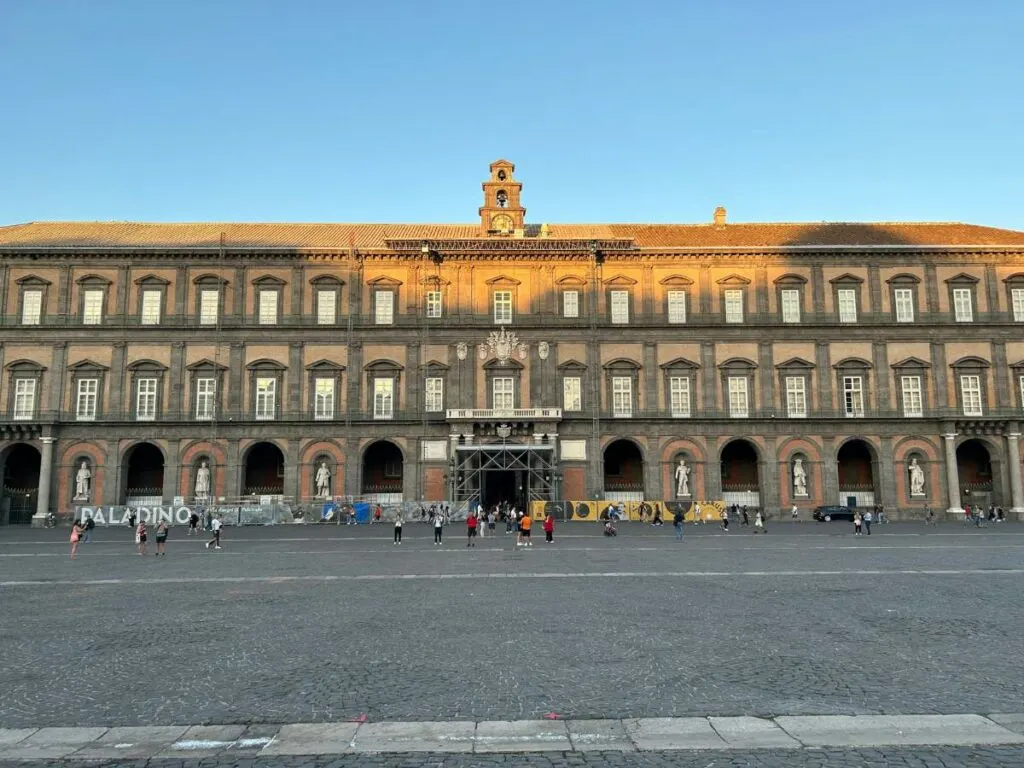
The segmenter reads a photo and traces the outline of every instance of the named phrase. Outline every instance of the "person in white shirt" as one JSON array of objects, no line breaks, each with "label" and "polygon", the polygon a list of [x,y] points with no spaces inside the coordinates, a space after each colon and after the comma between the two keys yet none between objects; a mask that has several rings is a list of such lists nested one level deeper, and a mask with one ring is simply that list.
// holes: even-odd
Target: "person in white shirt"
[{"label": "person in white shirt", "polygon": [[215,516],[211,523],[211,528],[213,535],[213,539],[212,539],[206,543],[206,548],[210,548],[212,544],[216,550],[221,549],[220,542],[220,535],[222,524],[219,516]]}]

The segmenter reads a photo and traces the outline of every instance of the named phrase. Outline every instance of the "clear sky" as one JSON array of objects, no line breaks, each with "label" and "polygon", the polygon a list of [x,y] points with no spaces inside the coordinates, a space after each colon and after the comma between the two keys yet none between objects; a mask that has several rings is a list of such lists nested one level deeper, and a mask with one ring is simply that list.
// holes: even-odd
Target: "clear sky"
[{"label": "clear sky", "polygon": [[955,220],[1024,229],[1024,3],[1019,0],[741,0],[482,2],[455,0],[122,0],[0,0],[0,224],[49,219],[462,222],[474,221],[488,164],[501,156],[516,163],[530,222],[705,222],[720,203],[733,221]]}]

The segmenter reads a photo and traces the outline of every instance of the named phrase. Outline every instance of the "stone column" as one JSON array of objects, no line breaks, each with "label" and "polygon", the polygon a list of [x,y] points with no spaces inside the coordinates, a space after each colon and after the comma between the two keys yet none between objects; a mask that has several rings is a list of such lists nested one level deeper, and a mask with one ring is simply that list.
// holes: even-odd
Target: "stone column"
[{"label": "stone column", "polygon": [[691,474],[691,490],[694,500],[716,500],[722,498],[720,450],[717,441],[710,437],[706,442],[706,461],[704,465],[704,488],[703,499],[698,499]]},{"label": "stone column", "polygon": [[303,496],[312,496],[312,489],[300,488],[301,477],[300,456],[300,443],[299,439],[291,438],[285,453],[285,463],[283,483],[283,492],[286,497],[290,497],[297,503],[303,500]]},{"label": "stone column", "polygon": [[186,308],[188,288],[188,271],[187,267],[177,267],[176,272],[173,297],[174,305],[174,314],[178,319],[179,324],[184,325],[185,321],[184,318],[187,313]]},{"label": "stone column", "polygon": [[988,264],[985,268],[985,287],[988,309],[990,316],[1000,311],[1001,302],[998,281],[998,276],[995,264]]},{"label": "stone column", "polygon": [[180,419],[184,417],[183,404],[185,369],[185,342],[175,340],[171,346],[170,368],[169,375],[168,398],[165,410],[172,419]]},{"label": "stone column", "polygon": [[944,442],[946,470],[947,492],[949,503],[946,511],[950,513],[959,514],[963,513],[959,498],[960,494],[955,440],[957,436],[955,432],[941,434]]},{"label": "stone column", "polygon": [[877,470],[878,476],[877,486],[881,497],[876,499],[876,504],[883,504],[890,509],[899,509],[899,504],[901,500],[897,498],[896,487],[895,465],[892,438],[882,436]]},{"label": "stone column", "polygon": [[[305,377],[304,363],[304,342],[291,342],[289,352],[288,387],[288,418],[293,419],[301,418],[301,400],[303,381]],[[308,393],[312,397],[313,393]]]},{"label": "stone column", "polygon": [[876,341],[872,343],[873,363],[875,374],[875,405],[876,413],[881,416],[888,415],[892,409],[890,398],[890,389],[889,382],[891,373],[889,369],[887,344],[883,341]]},{"label": "stone column", "polygon": [[290,313],[291,317],[296,318],[295,322],[300,322],[304,313],[303,304],[303,297],[305,285],[303,267],[293,267],[291,273],[291,302]]},{"label": "stone column", "polygon": [[699,312],[706,317],[712,312],[711,277],[711,267],[702,265],[699,277],[699,287],[698,298]]},{"label": "stone column", "polygon": [[[758,344],[758,351],[759,395],[757,399],[751,398],[752,409],[757,404],[757,409],[763,414],[774,414],[776,406],[774,394],[775,372],[773,358],[773,347],[771,342],[763,342]],[[783,403],[783,413],[785,408],[785,403]]]},{"label": "stone column", "polygon": [[820,318],[824,316],[825,312],[825,282],[822,264],[813,264],[811,269],[812,296],[814,313]]},{"label": "stone column", "polygon": [[642,275],[642,318],[653,320],[655,315],[654,298],[654,291],[653,268],[651,265],[644,265]]},{"label": "stone column", "polygon": [[826,341],[815,341],[816,364],[818,399],[818,412],[823,415],[829,416],[833,413],[832,384],[832,372],[830,360],[830,343]]},{"label": "stone column", "polygon": [[164,470],[162,494],[162,500],[165,505],[172,504],[174,497],[179,495],[181,469],[178,446],[178,441],[174,440],[168,440],[168,452],[169,458],[165,465]]},{"label": "stone column", "polygon": [[50,496],[52,480],[53,460],[53,445],[55,438],[51,436],[42,436],[40,439],[42,444],[40,472],[37,501],[37,509],[32,522],[33,526],[39,526],[43,525],[50,510]]},{"label": "stone column", "polygon": [[763,265],[758,265],[755,270],[755,311],[762,317],[766,316],[769,310],[767,272],[767,267]]},{"label": "stone column", "polygon": [[1008,457],[1012,506],[1010,512],[1016,515],[1019,519],[1024,518],[1024,485],[1022,485],[1021,459],[1019,446],[1020,432],[1012,431],[1007,433]]}]

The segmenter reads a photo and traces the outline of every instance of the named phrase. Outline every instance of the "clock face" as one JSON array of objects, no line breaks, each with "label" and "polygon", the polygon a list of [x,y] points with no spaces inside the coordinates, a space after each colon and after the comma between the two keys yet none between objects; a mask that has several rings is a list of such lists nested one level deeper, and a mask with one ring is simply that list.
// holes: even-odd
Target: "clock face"
[{"label": "clock face", "polygon": [[491,225],[491,229],[495,231],[508,232],[512,231],[513,227],[513,220],[508,214],[497,214],[492,218]]}]

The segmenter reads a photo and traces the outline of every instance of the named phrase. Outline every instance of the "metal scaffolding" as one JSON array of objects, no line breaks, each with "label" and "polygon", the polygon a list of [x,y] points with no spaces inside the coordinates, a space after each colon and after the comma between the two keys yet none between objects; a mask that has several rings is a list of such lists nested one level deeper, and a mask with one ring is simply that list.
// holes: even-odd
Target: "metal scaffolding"
[{"label": "metal scaffolding", "polygon": [[488,474],[498,472],[516,472],[517,487],[526,502],[537,500],[550,501],[556,498],[557,468],[553,445],[500,444],[496,445],[469,445],[456,447],[453,483],[453,500],[458,507],[464,503],[479,502],[486,491]]}]

